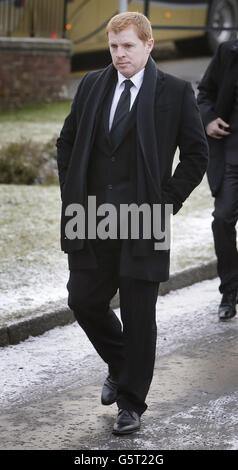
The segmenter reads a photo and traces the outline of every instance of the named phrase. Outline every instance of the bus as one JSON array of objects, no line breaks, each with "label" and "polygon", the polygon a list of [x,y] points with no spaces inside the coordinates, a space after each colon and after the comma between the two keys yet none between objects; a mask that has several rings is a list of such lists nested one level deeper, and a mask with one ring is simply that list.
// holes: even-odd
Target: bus
[{"label": "bus", "polygon": [[74,47],[74,54],[83,54],[107,50],[107,39],[105,33],[105,27],[110,18],[122,10],[122,4],[129,11],[137,11],[147,14],[152,24],[155,45],[162,41],[173,40],[181,50],[190,49],[195,46],[200,48],[205,46],[212,54],[220,43],[236,37],[238,24],[238,0],[169,0],[165,1],[155,0],[129,0],[125,2],[118,0],[0,0],[0,36],[41,37],[52,37],[50,38],[64,37],[73,41]]},{"label": "bus", "polygon": [[[164,41],[173,40],[181,50],[185,50],[195,46],[205,49],[213,54],[219,44],[237,36],[235,28],[238,26],[238,0],[212,0],[208,1],[200,0],[171,0],[163,1],[155,0],[147,2],[143,0],[132,1],[132,0],[128,2],[128,11],[138,11],[142,13],[147,13],[152,25],[155,44]],[[67,9],[67,37],[73,41],[75,53],[89,52],[106,49],[107,45],[105,33],[105,26],[111,17],[120,11],[118,0],[71,0]]]}]

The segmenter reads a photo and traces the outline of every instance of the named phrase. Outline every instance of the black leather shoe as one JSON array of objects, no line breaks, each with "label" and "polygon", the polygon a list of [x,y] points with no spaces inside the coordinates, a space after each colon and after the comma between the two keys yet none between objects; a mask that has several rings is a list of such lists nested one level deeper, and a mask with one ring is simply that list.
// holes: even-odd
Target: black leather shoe
[{"label": "black leather shoe", "polygon": [[236,314],[236,306],[238,297],[238,293],[237,289],[233,290],[230,290],[223,293],[222,299],[218,310],[218,314],[219,318],[221,321],[225,321],[229,320],[235,316]]},{"label": "black leather shoe", "polygon": [[113,429],[113,434],[121,435],[128,434],[132,433],[140,429],[140,417],[138,413],[134,411],[119,409],[118,416],[114,424]]},{"label": "black leather shoe", "polygon": [[117,397],[117,381],[111,376],[109,374],[105,381],[102,390],[101,399],[101,403],[104,405],[110,405],[112,404],[116,401]]}]

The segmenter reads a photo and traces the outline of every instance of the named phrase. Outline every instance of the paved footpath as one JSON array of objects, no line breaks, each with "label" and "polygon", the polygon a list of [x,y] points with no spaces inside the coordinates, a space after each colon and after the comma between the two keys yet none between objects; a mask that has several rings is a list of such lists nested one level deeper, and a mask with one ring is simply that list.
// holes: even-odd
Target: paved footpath
[{"label": "paved footpath", "polygon": [[[216,313],[219,300],[217,291],[218,280],[214,279],[175,291],[158,299],[157,310],[158,342],[154,377],[147,401],[150,406],[142,418],[142,429],[131,436],[119,437],[111,435],[111,431],[117,411],[116,406],[104,407],[100,404],[100,393],[105,374],[105,366],[89,346],[87,340],[78,326],[74,324],[52,330],[39,337],[31,338],[20,344],[1,349],[0,388],[3,394],[0,399],[1,420],[0,425],[0,449],[91,450],[183,449],[220,449],[233,450],[238,449],[238,378],[237,370],[238,356],[237,340],[238,336],[238,317],[226,324],[218,322]],[[84,355],[80,355],[80,349],[85,349]]]}]

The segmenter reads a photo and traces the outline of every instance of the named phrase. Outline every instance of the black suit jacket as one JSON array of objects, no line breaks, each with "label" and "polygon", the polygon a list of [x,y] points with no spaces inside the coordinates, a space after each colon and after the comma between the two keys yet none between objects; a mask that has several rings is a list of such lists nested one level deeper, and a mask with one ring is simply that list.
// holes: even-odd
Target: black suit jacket
[{"label": "black suit jacket", "polygon": [[[199,111],[192,88],[189,83],[164,73],[159,70],[153,60],[149,58],[145,68],[144,80],[140,92],[137,105],[137,158],[138,186],[137,203],[173,203],[174,213],[178,211],[191,192],[200,182],[206,170],[208,157],[208,148]],[[75,252],[83,248],[82,240],[69,240],[65,238],[65,225],[68,220],[65,216],[65,208],[72,203],[78,203],[84,205],[87,192],[86,184],[88,163],[94,139],[97,120],[97,112],[110,85],[116,78],[117,73],[112,63],[105,70],[88,73],[82,80],[75,97],[70,114],[66,119],[57,144],[59,177],[62,195],[61,242],[62,249],[69,253]],[[141,241],[133,240],[131,245],[126,243],[122,258],[121,275],[132,275],[136,273],[136,277],[153,280],[164,280],[168,279],[169,252],[147,250]],[[180,150],[180,161],[172,176],[172,165],[177,145]]]},{"label": "black suit jacket", "polygon": [[[235,87],[238,77],[238,40],[231,40],[220,45],[215,55],[211,61],[198,87],[199,91],[197,99],[204,125],[204,128],[210,122],[219,117],[229,123],[229,119],[232,111]],[[208,136],[208,140],[210,151],[210,156],[208,168],[208,179],[213,196],[216,196],[222,182],[224,173],[225,158],[224,153],[224,139],[218,140]]]}]

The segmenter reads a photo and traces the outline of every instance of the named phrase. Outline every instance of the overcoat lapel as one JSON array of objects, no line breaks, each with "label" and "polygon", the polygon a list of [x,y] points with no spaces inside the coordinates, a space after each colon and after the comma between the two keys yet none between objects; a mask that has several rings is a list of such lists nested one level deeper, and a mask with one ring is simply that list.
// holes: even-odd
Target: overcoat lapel
[{"label": "overcoat lapel", "polygon": [[85,136],[85,144],[87,148],[87,142],[92,144],[93,142],[92,136],[96,121],[98,117],[98,112],[103,101],[109,89],[111,89],[116,79],[116,70],[112,64],[110,64],[96,81],[92,87],[87,100],[85,107],[84,115],[82,116],[80,130]]},{"label": "overcoat lapel", "polygon": [[154,195],[153,199],[160,200],[161,189],[158,184],[159,179],[158,176],[160,173],[155,122],[155,96],[157,100],[163,91],[164,85],[164,76],[157,68],[155,63],[151,57],[149,57],[145,70],[144,78],[137,106],[137,116],[138,140],[146,171],[153,189]]},{"label": "overcoat lapel", "polygon": [[[65,237],[65,225],[68,220],[65,214],[67,206],[76,202],[82,205],[86,210],[87,206],[87,171],[90,154],[93,144],[98,120],[100,117],[98,113],[102,102],[108,90],[112,85],[116,75],[116,71],[111,63],[102,73],[92,86],[90,91],[84,104],[84,109],[80,119],[72,153],[71,160],[68,171],[67,178],[70,182],[70,185],[67,185],[67,191],[63,194],[62,206],[61,239],[64,240],[64,251],[69,252],[82,249],[84,245],[84,240],[76,238],[74,240],[70,240]],[[81,148],[80,161],[79,158],[79,148]],[[79,106],[82,104],[79,101]]]},{"label": "overcoat lapel", "polygon": [[[161,202],[160,171],[158,150],[156,130],[155,120],[161,121],[159,113],[155,116],[155,101],[163,98],[164,84],[164,74],[158,70],[153,60],[149,57],[145,70],[144,78],[139,97],[137,108],[137,199],[137,203],[140,205],[145,202],[152,204]],[[153,248],[153,240],[142,239],[141,236],[140,239],[130,241],[132,256],[141,257],[148,256]],[[162,131],[163,133],[163,127],[161,124]],[[153,211],[151,215],[153,218]]]},{"label": "overcoat lapel", "polygon": [[[101,104],[108,90],[112,85],[116,75],[116,71],[112,65],[109,65],[95,82],[92,86],[84,104],[84,109],[78,125],[69,171],[69,180],[73,183],[69,186],[65,202],[66,205],[72,202],[72,198],[76,199],[80,204],[84,203],[86,192],[87,168],[90,154],[93,144],[98,121],[100,117],[99,113]],[[80,163],[78,159],[78,149],[81,148]]]},{"label": "overcoat lapel", "polygon": [[110,144],[111,144],[110,140],[109,123],[110,116],[110,112],[112,101],[116,86],[116,80],[114,84],[111,88],[108,95],[105,100],[105,102],[103,108],[103,121],[105,134],[109,143]]}]

